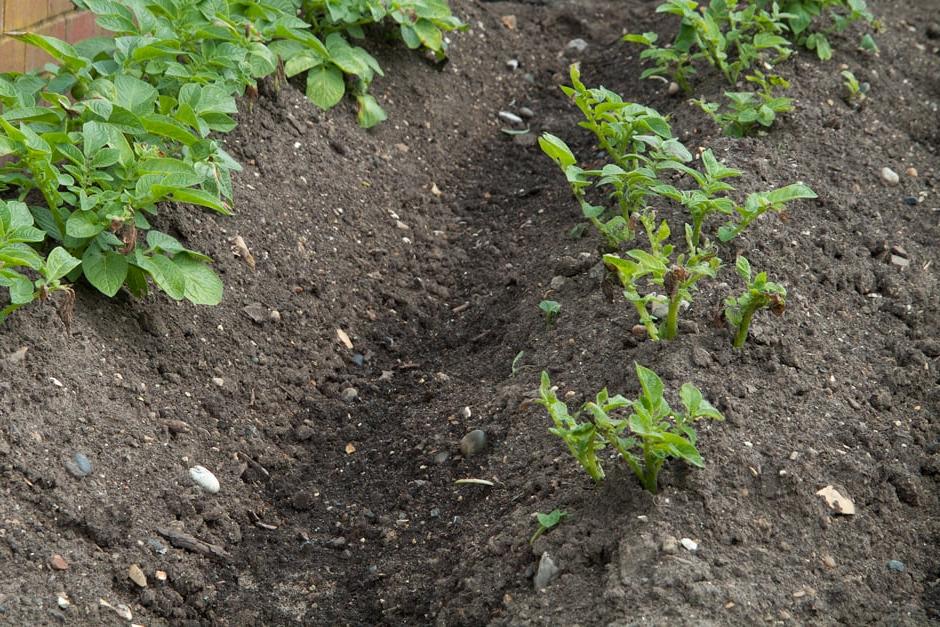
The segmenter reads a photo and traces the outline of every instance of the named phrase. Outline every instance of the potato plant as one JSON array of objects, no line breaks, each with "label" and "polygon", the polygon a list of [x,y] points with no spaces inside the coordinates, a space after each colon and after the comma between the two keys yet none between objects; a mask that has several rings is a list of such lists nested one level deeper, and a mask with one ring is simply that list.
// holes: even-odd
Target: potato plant
[{"label": "potato plant", "polygon": [[364,26],[391,18],[408,46],[425,47],[441,59],[446,48],[442,32],[462,27],[442,0],[333,0],[326,2],[291,0],[141,0],[130,3],[111,0],[76,0],[77,5],[94,13],[99,25],[113,34],[70,44],[53,37],[30,33],[10,33],[14,37],[54,58],[41,72],[0,74],[0,192],[19,201],[6,204],[0,283],[10,294],[0,320],[32,300],[42,300],[82,277],[106,296],[113,296],[123,287],[141,297],[153,284],[172,298],[211,306],[222,299],[222,284],[210,267],[211,259],[152,227],[162,202],[201,206],[227,216],[233,209],[232,173],[241,168],[214,137],[235,128],[236,96],[254,93],[257,80],[286,68],[291,73],[308,72],[307,95],[322,108],[330,108],[343,96],[347,77],[354,77],[360,123],[368,128],[386,117],[366,88],[380,67],[364,49],[348,44],[348,38],[364,36]]},{"label": "potato plant", "polygon": [[[767,211],[781,211],[792,201],[817,197],[809,187],[799,183],[766,192],[752,192],[741,205],[729,194],[735,190],[728,180],[741,176],[741,171],[723,165],[709,149],[701,152],[701,167],[696,167],[690,151],[674,136],[667,120],[652,109],[624,101],[618,94],[605,89],[589,89],[583,85],[576,67],[571,68],[572,87],[563,88],[585,116],[581,126],[591,131],[611,161],[599,169],[583,169],[572,151],[562,139],[547,133],[540,138],[541,149],[561,168],[583,213],[603,237],[608,251],[603,260],[622,282],[624,298],[632,304],[651,339],[674,339],[678,331],[678,316],[683,302],[691,304],[699,280],[713,278],[722,264],[716,247],[711,243],[709,223],[721,219],[725,222],[715,233],[722,243],[734,238]],[[656,219],[657,210],[666,208],[671,202],[686,208],[688,220],[681,229],[683,248],[669,242],[674,230],[667,221]],[[608,198],[611,206],[596,204],[592,198]],[[693,184],[684,183],[687,176]]]},{"label": "potato plant", "polygon": [[741,137],[752,134],[758,129],[770,128],[779,114],[793,111],[793,99],[774,94],[775,89],[789,89],[789,82],[777,75],[766,76],[762,72],[756,71],[744,78],[758,88],[754,91],[724,92],[728,102],[727,106],[699,99],[691,100],[697,105],[719,125],[725,134],[731,137]]},{"label": "potato plant", "polygon": [[[559,400],[547,373],[542,373],[538,402],[546,408],[555,425],[549,431],[563,439],[572,454],[597,484],[606,478],[598,454],[609,446],[624,461],[647,491],[653,493],[657,491],[659,473],[668,458],[678,459],[697,467],[704,467],[704,462],[696,447],[697,439],[694,423],[703,418],[723,421],[723,415],[705,399],[699,389],[687,382],[681,386],[679,396],[684,410],[674,411],[665,399],[663,381],[651,370],[635,363],[636,373],[641,386],[640,397],[631,401],[620,395],[611,397],[606,388],[597,393],[595,400],[584,404],[581,410],[572,415],[564,402]],[[621,417],[628,410],[628,416]]]},{"label": "potato plant", "polygon": [[754,276],[749,262],[744,256],[739,256],[736,262],[736,270],[746,284],[746,290],[740,296],[727,298],[725,302],[725,315],[728,321],[736,331],[733,342],[734,348],[742,348],[747,338],[751,321],[755,313],[762,309],[768,309],[777,316],[782,315],[785,308],[786,291],[784,287],[776,283],[769,281],[765,272],[761,272]]}]

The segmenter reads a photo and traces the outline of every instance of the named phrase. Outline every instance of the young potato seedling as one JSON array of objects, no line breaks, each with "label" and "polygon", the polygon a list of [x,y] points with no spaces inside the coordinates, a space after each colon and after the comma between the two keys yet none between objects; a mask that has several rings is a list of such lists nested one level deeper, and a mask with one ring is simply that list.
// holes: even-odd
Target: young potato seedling
[{"label": "young potato seedling", "polygon": [[779,114],[793,111],[793,102],[791,98],[777,96],[773,93],[775,88],[789,89],[789,82],[777,75],[766,76],[758,70],[744,78],[748,81],[759,87],[758,91],[724,92],[730,102],[728,107],[724,109],[718,103],[706,102],[702,98],[691,101],[697,105],[719,125],[728,137],[743,137],[752,133],[757,129],[771,127]]},{"label": "young potato seedling", "polygon": [[[704,399],[699,389],[689,383],[682,384],[679,394],[684,411],[674,411],[664,398],[664,386],[662,380],[650,369],[635,363],[636,373],[641,385],[641,395],[633,402],[619,395],[610,397],[606,389],[600,391],[593,402],[588,402],[573,416],[569,414],[567,406],[558,400],[547,373],[542,373],[539,402],[547,408],[557,427],[549,431],[565,440],[574,456],[596,482],[604,480],[604,473],[597,458],[597,452],[609,445],[635,474],[644,488],[654,494],[657,490],[659,472],[669,458],[679,459],[697,467],[703,467],[704,463],[696,447],[697,435],[693,423],[702,418],[723,420],[722,414]],[[631,411],[627,417],[618,417],[626,410]],[[580,422],[581,413],[585,415],[586,421]]]},{"label": "young potato seedling", "polygon": [[739,256],[736,263],[736,270],[746,284],[746,291],[736,298],[732,297],[727,298],[725,302],[725,314],[727,319],[736,330],[733,344],[734,348],[742,348],[747,338],[750,324],[754,314],[761,309],[769,309],[776,315],[782,315],[785,307],[786,290],[782,285],[768,281],[766,272],[761,272],[752,277],[751,267],[747,259],[743,256]]},{"label": "young potato seedling", "polygon": [[537,512],[536,517],[539,526],[530,539],[530,544],[532,544],[543,534],[557,526],[563,519],[568,517],[567,512],[556,509],[547,514]]},{"label": "young potato seedling", "polygon": [[539,303],[539,308],[542,312],[548,325],[551,326],[554,322],[561,310],[561,305],[557,301],[549,300],[544,300]]},{"label": "young potato seedling", "polygon": [[845,94],[843,97],[846,103],[854,109],[858,110],[864,107],[868,97],[869,83],[860,83],[852,72],[848,70],[845,70],[840,73],[843,78],[843,85],[845,88]]}]

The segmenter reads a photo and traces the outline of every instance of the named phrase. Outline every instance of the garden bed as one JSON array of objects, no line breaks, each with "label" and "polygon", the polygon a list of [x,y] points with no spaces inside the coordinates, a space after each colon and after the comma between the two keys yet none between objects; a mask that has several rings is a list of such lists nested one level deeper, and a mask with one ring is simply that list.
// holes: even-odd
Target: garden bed
[{"label": "garden bed", "polygon": [[[127,623],[98,601],[127,605],[139,624],[573,624],[817,622],[920,624],[940,617],[936,542],[940,531],[940,374],[940,156],[940,40],[928,38],[935,2],[871,2],[884,25],[876,58],[840,40],[832,62],[802,52],[782,66],[798,105],[763,138],[731,139],[659,81],[641,81],[638,48],[619,42],[621,33],[669,29],[650,1],[453,4],[470,31],[454,35],[448,63],[437,67],[396,46],[373,48],[387,72],[371,89],[389,113],[388,121],[368,132],[358,128],[350,106],[320,113],[293,87],[264,83],[256,101],[243,103],[226,147],[246,168],[235,180],[236,215],[231,218],[168,208],[159,225],[184,243],[213,257],[226,289],[223,303],[214,309],[175,303],[161,295],[113,302],[80,285],[70,329],[51,306],[34,305],[7,319],[1,332],[0,377],[0,624]],[[803,180],[820,196],[779,217],[769,216],[724,250],[730,260],[738,249],[789,289],[785,316],[757,318],[745,350],[732,350],[729,331],[715,316],[736,277],[729,267],[699,294],[674,342],[646,342],[630,333],[637,316],[623,299],[604,290],[597,236],[567,237],[580,215],[561,174],[533,140],[542,130],[561,136],[585,155],[593,148],[561,86],[573,59],[581,59],[584,80],[671,115],[674,132],[691,149],[704,146],[746,173],[735,186],[750,191]],[[668,463],[654,497],[611,461],[607,482],[596,488],[553,435],[546,411],[532,402],[542,369],[578,403],[604,388],[635,395],[634,360],[658,372],[670,390],[691,380],[727,417],[699,430],[704,470]],[[868,106],[855,112],[840,99],[842,63],[872,85]],[[532,109],[531,135],[508,136],[497,113]],[[853,500],[857,513],[837,516],[815,492],[830,484]],[[222,485],[216,496],[193,487],[187,469],[197,463],[213,470]],[[536,513],[558,508],[570,516],[530,545]],[[546,551],[560,572],[543,591],[534,590],[532,577]],[[465,459],[458,442],[473,428],[486,431],[484,450]],[[77,451],[91,460],[92,474],[76,479],[66,466]],[[547,326],[537,305],[547,297],[562,304],[556,324]],[[724,85],[708,78],[696,90],[715,98]],[[134,563],[149,577],[144,589],[127,577]],[[896,187],[882,181],[883,166],[901,174]],[[565,48],[576,37],[589,43],[581,54]],[[698,550],[670,546],[673,539],[693,539]],[[180,532],[209,544],[185,548]],[[253,267],[235,242],[238,236],[249,246]],[[493,486],[454,483],[469,478],[488,480]]]}]

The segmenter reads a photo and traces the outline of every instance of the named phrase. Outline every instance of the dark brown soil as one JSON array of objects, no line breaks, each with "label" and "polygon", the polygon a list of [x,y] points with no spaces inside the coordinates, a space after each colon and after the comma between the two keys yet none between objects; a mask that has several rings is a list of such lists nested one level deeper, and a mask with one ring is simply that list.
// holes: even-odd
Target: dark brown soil
[{"label": "dark brown soil", "polygon": [[[197,308],[164,299],[110,302],[81,287],[70,333],[49,305],[18,313],[0,331],[0,357],[27,346],[25,361],[0,360],[0,624],[127,624],[98,601],[127,605],[139,624],[516,625],[835,623],[922,624],[939,618],[940,473],[940,159],[940,41],[925,34],[937,14],[934,0],[872,2],[885,25],[877,58],[854,51],[854,37],[839,40],[835,60],[823,64],[804,52],[784,67],[800,105],[764,138],[724,139],[700,113],[656,82],[640,82],[637,50],[619,42],[620,32],[669,28],[653,2],[481,3],[457,0],[454,8],[473,28],[454,37],[451,62],[438,69],[393,46],[378,51],[388,76],[374,88],[391,115],[374,133],[357,129],[350,107],[318,114],[293,87],[264,89],[226,144],[247,167],[237,181],[238,215],[231,219],[170,207],[161,226],[215,258],[227,289],[222,307]],[[802,180],[820,195],[782,218],[768,217],[721,253],[728,260],[740,251],[788,287],[787,314],[757,319],[746,351],[732,352],[728,330],[712,322],[723,298],[739,285],[729,269],[700,293],[674,343],[640,342],[629,333],[636,319],[624,301],[604,295],[596,237],[569,238],[579,212],[555,167],[530,140],[544,129],[563,136],[585,156],[595,150],[557,86],[566,79],[565,43],[584,37],[583,78],[673,115],[674,127],[690,148],[706,147],[746,173],[737,186],[743,193]],[[632,396],[634,360],[655,369],[671,389],[691,380],[728,418],[699,430],[705,470],[667,465],[655,498],[609,460],[607,483],[596,489],[548,430],[548,416],[529,401],[544,368],[576,404],[604,386]],[[872,85],[870,105],[855,113],[840,100],[842,63]],[[533,108],[532,135],[512,138],[501,132],[497,111]],[[815,492],[830,483],[853,499],[856,516],[834,516]],[[530,546],[535,511],[566,510],[570,518]],[[222,481],[219,495],[205,495],[192,486],[187,468],[207,466]],[[561,572],[543,592],[533,590],[532,576],[544,551]],[[189,534],[218,548],[213,554],[174,546],[158,530]],[[476,427],[488,434],[483,453],[464,459],[459,440]],[[77,480],[64,465],[78,451],[93,461],[93,474]],[[556,325],[547,327],[536,306],[546,297],[563,305]],[[666,536],[694,539],[698,551],[662,551]],[[254,253],[254,270],[232,248],[240,235]],[[138,564],[150,580],[141,590],[127,576],[129,565]],[[886,165],[902,175],[899,187],[885,186],[878,173]],[[698,88],[714,99],[724,86],[705,76]],[[903,247],[909,266],[890,264],[892,246]],[[462,478],[486,479],[493,487],[454,484]],[[53,569],[52,556],[64,557],[68,570]]]}]

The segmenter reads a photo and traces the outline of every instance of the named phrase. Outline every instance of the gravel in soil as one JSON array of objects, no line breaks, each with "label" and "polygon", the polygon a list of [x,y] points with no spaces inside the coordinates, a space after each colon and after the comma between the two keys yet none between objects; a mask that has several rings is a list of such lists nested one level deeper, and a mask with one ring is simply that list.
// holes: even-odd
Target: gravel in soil
[{"label": "gravel in soil", "polygon": [[[851,35],[838,40],[835,60],[823,64],[804,52],[783,67],[799,106],[764,138],[729,140],[664,84],[639,80],[638,51],[618,41],[619,32],[669,29],[651,2],[454,3],[471,30],[454,38],[451,61],[435,67],[394,46],[377,48],[388,76],[374,86],[390,120],[371,133],[356,128],[350,105],[318,113],[295,88],[265,85],[255,103],[242,103],[238,130],[224,141],[246,167],[237,181],[238,216],[230,219],[169,206],[160,228],[214,257],[227,289],[223,305],[209,309],[175,304],[160,296],[111,303],[80,287],[71,329],[66,331],[52,306],[30,308],[6,321],[0,342],[0,624],[118,624],[128,612],[144,624],[586,624],[775,622],[921,624],[940,616],[937,557],[940,438],[938,228],[940,56],[929,32],[934,2],[871,2],[885,25],[877,58],[855,51]],[[636,319],[622,300],[604,294],[596,238],[567,238],[579,215],[562,179],[532,140],[543,130],[561,135],[584,155],[594,150],[558,87],[571,60],[581,60],[584,79],[671,114],[675,131],[691,147],[705,146],[745,173],[737,187],[749,191],[803,180],[820,194],[780,219],[770,216],[721,253],[730,260],[740,250],[790,291],[786,315],[756,319],[748,348],[736,353],[714,315],[736,280],[729,269],[698,295],[675,342],[645,343],[629,333]],[[530,401],[543,368],[574,405],[603,387],[634,395],[633,361],[657,370],[670,389],[692,380],[728,418],[700,429],[703,471],[667,464],[655,497],[610,460],[607,483],[595,489],[548,430],[548,417]],[[856,112],[840,100],[840,63],[872,85],[868,106]],[[536,513],[559,508],[569,516],[530,546]],[[817,492],[828,486],[853,503],[855,515],[837,514]],[[514,113],[532,129],[530,135],[504,135],[499,111]],[[537,304],[548,297],[563,306],[554,326],[546,326]],[[713,99],[725,86],[707,78],[699,88]],[[885,166],[899,175],[895,187],[881,181]]]}]

